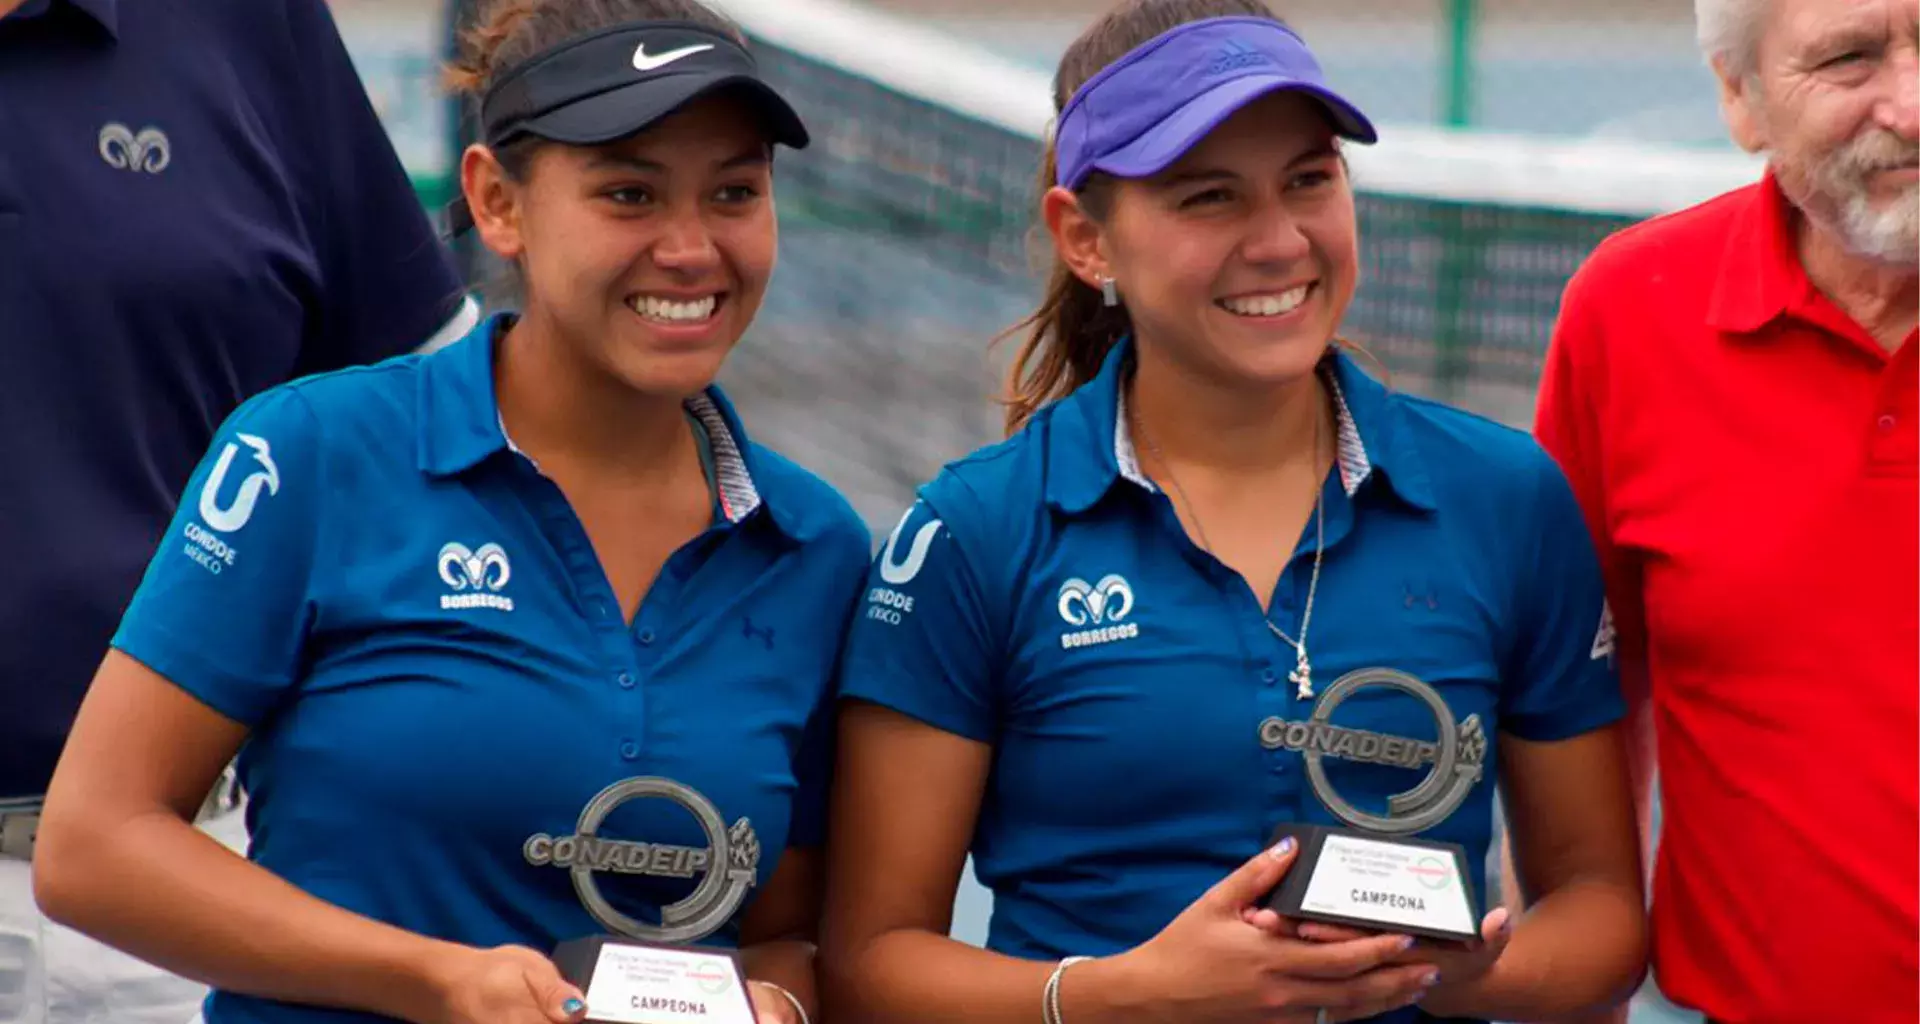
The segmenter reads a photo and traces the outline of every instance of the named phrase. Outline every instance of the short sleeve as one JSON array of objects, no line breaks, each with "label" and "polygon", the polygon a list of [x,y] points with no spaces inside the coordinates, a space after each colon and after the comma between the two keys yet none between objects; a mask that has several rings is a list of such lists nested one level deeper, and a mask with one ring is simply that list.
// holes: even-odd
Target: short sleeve
[{"label": "short sleeve", "polygon": [[269,390],[243,404],[225,421],[182,494],[180,505],[124,616],[112,644],[220,713],[243,724],[254,725],[297,683],[312,617],[311,581],[322,518],[320,503],[325,490],[318,423],[306,401],[293,387]]},{"label": "short sleeve", "polygon": [[1563,474],[1547,455],[1540,453],[1534,465],[1534,533],[1522,543],[1522,549],[1535,555],[1522,564],[1515,611],[1516,631],[1502,692],[1501,729],[1523,739],[1540,742],[1567,739],[1613,723],[1624,715],[1614,652],[1614,634],[1599,563],[1581,511]]},{"label": "short sleeve", "polygon": [[864,700],[896,711],[947,732],[980,742],[992,742],[996,726],[996,658],[987,601],[950,524],[923,498],[906,511],[871,566],[865,591],[851,623],[841,682],[841,698]]},{"label": "short sleeve", "polygon": [[321,292],[310,315],[297,375],[374,362],[415,349],[469,312],[467,297],[449,252],[437,235],[364,88],[327,5],[321,0],[280,0],[285,4],[297,70],[289,69],[290,81],[299,83],[294,102],[302,103],[300,131],[283,134],[283,144],[301,150],[287,155],[287,163],[299,171],[304,217],[319,260]]}]

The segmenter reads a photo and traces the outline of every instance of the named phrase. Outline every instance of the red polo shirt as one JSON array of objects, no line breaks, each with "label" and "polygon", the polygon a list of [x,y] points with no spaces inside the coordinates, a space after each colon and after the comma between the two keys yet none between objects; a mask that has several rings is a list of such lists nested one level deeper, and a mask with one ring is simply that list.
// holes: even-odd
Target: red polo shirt
[{"label": "red polo shirt", "polygon": [[1633,696],[1650,697],[1664,818],[1652,889],[1656,979],[1670,999],[1736,1024],[1914,1022],[1920,997],[1920,407],[1915,335],[1890,354],[1811,284],[1795,252],[1793,216],[1771,176],[1756,185],[1620,232],[1601,246],[1570,283],[1544,375],[1536,432],[1563,465],[1586,510],[1608,573],[1623,675]]}]

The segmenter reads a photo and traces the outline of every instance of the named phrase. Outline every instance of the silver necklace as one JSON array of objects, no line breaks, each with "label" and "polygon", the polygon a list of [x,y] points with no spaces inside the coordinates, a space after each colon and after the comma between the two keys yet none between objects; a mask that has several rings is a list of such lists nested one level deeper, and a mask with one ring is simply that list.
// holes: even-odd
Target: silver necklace
[{"label": "silver necklace", "polygon": [[[1263,622],[1272,633],[1293,647],[1296,653],[1296,666],[1287,678],[1296,685],[1296,698],[1306,700],[1314,697],[1307,641],[1324,552],[1324,502],[1320,499],[1325,485],[1319,482],[1321,474],[1315,473],[1317,485],[1314,500],[1316,531],[1315,553],[1310,576],[1309,589],[1303,613],[1299,640],[1290,637],[1263,614]],[[1217,558],[1197,513],[1197,508],[1187,495],[1165,457],[1150,436],[1140,429],[1136,418],[1135,431],[1145,442],[1189,513],[1203,550]],[[1320,418],[1316,415],[1313,438],[1313,452],[1317,469]]]}]

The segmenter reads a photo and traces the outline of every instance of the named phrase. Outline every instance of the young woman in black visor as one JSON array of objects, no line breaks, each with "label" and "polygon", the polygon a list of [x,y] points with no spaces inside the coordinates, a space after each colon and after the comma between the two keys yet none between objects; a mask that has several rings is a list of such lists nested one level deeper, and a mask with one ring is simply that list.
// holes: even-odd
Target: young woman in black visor
[{"label": "young woman in black visor", "polygon": [[[774,265],[773,147],[808,143],[796,113],[762,80],[738,30],[693,0],[502,0],[481,15],[455,77],[479,97],[484,138],[461,161],[466,224],[517,273],[525,301],[442,350],[276,388],[234,414],[208,454],[95,682],[47,801],[40,897],[54,918],[212,987],[205,1024],[569,1024],[580,1020],[804,1023],[817,1014],[812,976],[831,673],[871,555],[868,532],[846,502],[818,478],[749,440],[714,378],[756,314]],[[250,796],[251,864],[192,830],[187,803],[235,752]],[[609,935],[687,949],[722,947],[716,959],[628,971],[606,961],[576,988],[551,959],[568,940]]]}]

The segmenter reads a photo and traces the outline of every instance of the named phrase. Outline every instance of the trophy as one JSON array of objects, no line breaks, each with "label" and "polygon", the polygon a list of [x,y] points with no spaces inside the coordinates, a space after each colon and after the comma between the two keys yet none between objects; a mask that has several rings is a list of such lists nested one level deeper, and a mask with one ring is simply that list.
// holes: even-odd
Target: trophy
[{"label": "trophy", "polygon": [[[1477,714],[1456,724],[1444,699],[1431,685],[1407,673],[1387,668],[1365,668],[1342,676],[1322,693],[1306,721],[1266,718],[1259,727],[1262,746],[1301,753],[1313,792],[1330,813],[1348,827],[1286,822],[1277,828],[1270,842],[1293,836],[1299,853],[1285,878],[1264,904],[1284,916],[1451,942],[1477,939],[1481,915],[1473,892],[1466,851],[1460,844],[1415,838],[1457,811],[1482,775],[1487,741]],[[1332,713],[1354,693],[1373,688],[1390,688],[1424,703],[1437,724],[1436,740],[1419,740],[1333,725]],[[1387,799],[1385,814],[1371,814],[1348,801],[1331,785],[1323,760],[1328,757],[1408,769],[1429,768],[1420,784]]]},{"label": "trophy", "polygon": [[[583,810],[573,834],[557,837],[542,833],[527,838],[522,854],[531,865],[567,869],[585,908],[609,933],[562,941],[549,956],[563,977],[584,993],[588,1024],[755,1024],[742,961],[735,950],[696,945],[728,924],[757,878],[760,848],[753,826],[743,817],[730,827],[710,800],[685,784],[658,776],[618,781],[595,796]],[[610,813],[624,802],[643,798],[665,798],[689,812],[705,834],[705,847],[602,838],[597,831]],[[661,923],[649,925],[618,910],[598,889],[595,872],[701,880],[685,898],[661,908]]]}]

